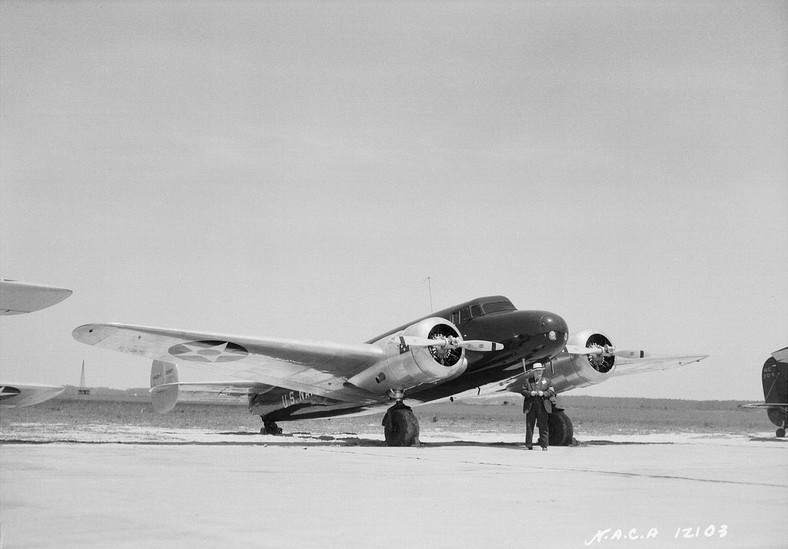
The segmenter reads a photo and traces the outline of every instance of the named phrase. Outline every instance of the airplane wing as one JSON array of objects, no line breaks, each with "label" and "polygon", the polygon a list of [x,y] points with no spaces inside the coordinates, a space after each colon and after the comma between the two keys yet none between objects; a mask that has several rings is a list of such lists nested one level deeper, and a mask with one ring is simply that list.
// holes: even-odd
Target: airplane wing
[{"label": "airplane wing", "polygon": [[10,383],[0,382],[0,407],[7,408],[30,406],[52,399],[62,393],[66,388],[62,386],[56,386],[27,383]]},{"label": "airplane wing", "polygon": [[788,408],[788,403],[767,403],[754,403],[740,404],[739,407],[742,408],[781,408],[783,407]]},{"label": "airplane wing", "polygon": [[665,355],[663,356],[648,356],[644,358],[628,358],[618,357],[616,360],[616,368],[614,377],[625,375],[635,374],[670,369],[701,361],[710,355],[687,355],[679,356]]},{"label": "airplane wing", "polygon": [[377,401],[380,396],[346,384],[348,379],[383,359],[384,351],[379,347],[369,344],[344,344],[265,338],[240,337],[118,324],[90,324],[76,328],[72,334],[76,340],[86,344],[160,361],[181,363],[186,362],[198,368],[233,378],[310,393],[344,401]]},{"label": "airplane wing", "polygon": [[[665,355],[663,356],[654,356],[643,358],[625,358],[617,357],[616,362],[617,366],[614,376],[643,373],[674,368],[697,362],[708,357],[710,355]],[[506,394],[515,393],[519,395],[526,377],[522,373],[518,373],[509,378],[484,385],[433,402],[447,401],[451,398],[455,400],[467,397],[481,398],[502,396]],[[546,376],[550,377],[549,370]]]},{"label": "airplane wing", "polygon": [[56,304],[73,294],[72,290],[51,286],[0,279],[0,315],[6,315],[23,314],[43,309]]}]

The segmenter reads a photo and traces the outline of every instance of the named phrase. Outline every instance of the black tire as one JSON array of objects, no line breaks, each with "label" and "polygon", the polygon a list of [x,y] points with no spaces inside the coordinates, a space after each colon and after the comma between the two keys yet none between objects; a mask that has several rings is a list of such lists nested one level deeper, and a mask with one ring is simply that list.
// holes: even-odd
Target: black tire
[{"label": "black tire", "polygon": [[263,419],[264,426],[261,428],[260,433],[266,435],[281,435],[283,431],[274,421]]},{"label": "black tire", "polygon": [[786,430],[783,428],[778,428],[776,431],[776,436],[779,438],[784,438],[786,434]]},{"label": "black tire", "polygon": [[419,426],[417,418],[410,408],[404,405],[395,405],[388,410],[383,418],[384,434],[387,446],[411,446],[419,444]]},{"label": "black tire", "polygon": [[557,446],[569,446],[573,444],[573,426],[571,421],[567,415],[562,411],[555,411],[548,416],[549,434],[549,439],[550,445]]}]

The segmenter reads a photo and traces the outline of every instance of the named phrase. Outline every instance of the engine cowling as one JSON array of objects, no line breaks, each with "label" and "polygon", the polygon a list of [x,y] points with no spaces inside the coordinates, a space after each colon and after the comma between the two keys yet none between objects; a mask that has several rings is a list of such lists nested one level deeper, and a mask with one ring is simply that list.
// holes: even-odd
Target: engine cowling
[{"label": "engine cowling", "polygon": [[377,342],[386,351],[386,360],[348,380],[352,385],[380,394],[390,391],[406,391],[421,386],[449,380],[461,374],[468,367],[464,349],[456,347],[407,346],[395,343],[399,336],[412,336],[430,339],[437,339],[453,337],[462,340],[462,336],[454,324],[442,318],[427,318]]},{"label": "engine cowling", "polygon": [[[563,352],[553,359],[548,373],[552,386],[559,392],[597,384],[611,377],[615,371],[615,356],[591,355],[576,355]],[[603,332],[591,330],[583,330],[571,336],[566,344],[584,347],[601,347],[613,345],[610,340]]]}]

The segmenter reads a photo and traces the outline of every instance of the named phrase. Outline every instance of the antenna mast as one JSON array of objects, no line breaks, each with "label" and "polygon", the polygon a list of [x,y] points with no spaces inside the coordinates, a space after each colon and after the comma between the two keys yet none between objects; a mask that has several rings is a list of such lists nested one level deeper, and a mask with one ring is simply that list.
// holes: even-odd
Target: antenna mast
[{"label": "antenna mast", "polygon": [[431,286],[431,278],[429,275],[427,278],[429,292],[430,306],[430,313],[434,312],[432,297]]}]

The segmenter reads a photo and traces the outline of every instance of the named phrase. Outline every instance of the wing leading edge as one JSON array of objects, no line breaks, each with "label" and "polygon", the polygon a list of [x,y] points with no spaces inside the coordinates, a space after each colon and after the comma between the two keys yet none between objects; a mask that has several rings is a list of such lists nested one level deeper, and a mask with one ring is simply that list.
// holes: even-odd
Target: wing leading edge
[{"label": "wing leading edge", "polygon": [[653,356],[642,358],[617,358],[616,363],[616,369],[614,377],[626,375],[650,372],[675,368],[701,361],[710,355],[693,355],[667,356]]}]

